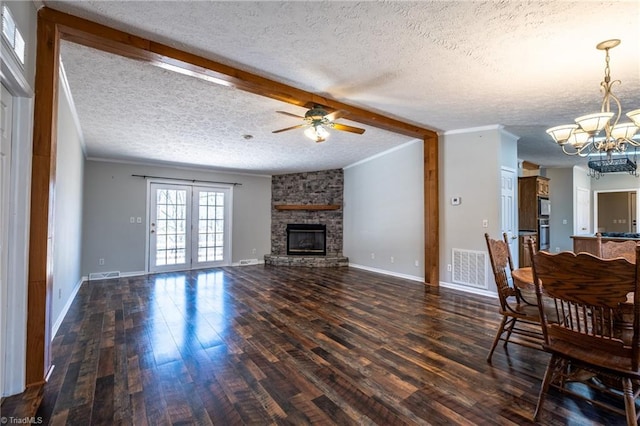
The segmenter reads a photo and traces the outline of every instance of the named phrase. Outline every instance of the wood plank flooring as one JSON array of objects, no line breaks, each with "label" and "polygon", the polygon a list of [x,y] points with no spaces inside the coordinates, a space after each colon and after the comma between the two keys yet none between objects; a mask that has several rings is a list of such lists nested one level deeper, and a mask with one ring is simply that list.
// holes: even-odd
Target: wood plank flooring
[{"label": "wood plank flooring", "polygon": [[[90,282],[83,284],[53,343],[54,369],[37,414],[45,424],[60,425],[307,425],[421,425],[530,424],[548,354],[510,344],[508,351],[498,345],[491,365],[484,361],[500,319],[497,300],[476,296],[352,268],[293,268],[256,265]],[[589,405],[558,394],[549,395],[540,423],[557,425],[622,424],[624,419],[596,410]]]}]

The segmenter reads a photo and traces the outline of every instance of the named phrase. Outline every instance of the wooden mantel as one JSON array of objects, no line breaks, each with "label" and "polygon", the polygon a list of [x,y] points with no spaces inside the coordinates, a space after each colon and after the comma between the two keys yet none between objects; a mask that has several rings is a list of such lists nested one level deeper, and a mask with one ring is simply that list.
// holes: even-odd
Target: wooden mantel
[{"label": "wooden mantel", "polygon": [[337,210],[341,208],[341,205],[327,204],[317,204],[311,205],[295,204],[293,205],[276,205],[273,207],[277,210],[308,210],[312,211],[331,210]]}]

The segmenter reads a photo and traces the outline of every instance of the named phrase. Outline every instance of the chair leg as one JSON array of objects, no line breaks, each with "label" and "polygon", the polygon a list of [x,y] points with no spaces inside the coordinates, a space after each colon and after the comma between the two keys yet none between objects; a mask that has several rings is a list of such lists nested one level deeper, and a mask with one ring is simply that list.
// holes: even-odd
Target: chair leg
[{"label": "chair leg", "polygon": [[628,426],[637,425],[635,401],[632,380],[629,378],[623,378],[622,380],[624,400],[625,404],[626,420]]},{"label": "chair leg", "polygon": [[516,318],[512,318],[508,321],[510,321],[509,325],[507,329],[507,334],[504,340],[504,345],[503,345],[506,349],[509,340],[511,336],[513,330],[517,321],[517,319]]},{"label": "chair leg", "polygon": [[491,364],[491,359],[494,351],[504,331],[507,319],[507,317],[503,315],[503,317],[499,328],[495,337],[491,348],[487,358],[487,362]]},{"label": "chair leg", "polygon": [[546,398],[546,395],[548,391],[553,377],[558,366],[558,364],[561,360],[554,354],[553,354],[547,366],[544,377],[541,387],[537,404],[533,417],[533,421],[537,422],[540,411]]}]

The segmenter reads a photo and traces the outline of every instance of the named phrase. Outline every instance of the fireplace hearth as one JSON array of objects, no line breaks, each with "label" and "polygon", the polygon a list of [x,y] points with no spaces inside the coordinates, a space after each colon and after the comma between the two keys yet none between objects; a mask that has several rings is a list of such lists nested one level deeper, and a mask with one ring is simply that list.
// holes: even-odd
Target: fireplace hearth
[{"label": "fireplace hearth", "polygon": [[326,256],[326,225],[320,224],[288,224],[286,228],[287,236],[287,255],[312,256]]}]

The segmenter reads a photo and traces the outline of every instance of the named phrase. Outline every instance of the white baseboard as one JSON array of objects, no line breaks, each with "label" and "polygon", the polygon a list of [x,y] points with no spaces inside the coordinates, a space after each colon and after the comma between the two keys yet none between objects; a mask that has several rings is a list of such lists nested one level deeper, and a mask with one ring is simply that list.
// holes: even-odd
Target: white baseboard
[{"label": "white baseboard", "polygon": [[264,264],[264,260],[254,259],[244,259],[237,262],[235,262],[230,265],[233,266],[246,266],[251,265]]},{"label": "white baseboard", "polygon": [[465,292],[488,297],[496,298],[499,296],[494,292],[490,291],[467,286],[450,283],[449,282],[439,281],[439,285],[444,288],[448,288]]},{"label": "white baseboard", "polygon": [[366,270],[372,272],[383,274],[414,281],[425,282],[424,277],[417,276],[399,273],[395,272],[366,266],[357,264],[349,263],[349,267]]},{"label": "white baseboard", "polygon": [[86,277],[82,277],[78,283],[75,286],[71,294],[59,315],[52,327],[51,340],[54,339],[60,326],[72,304],[82,284],[86,279]]},{"label": "white baseboard", "polygon": [[148,274],[148,272],[142,271],[132,271],[130,272],[122,272],[120,273],[120,277],[124,277],[143,276]]}]

